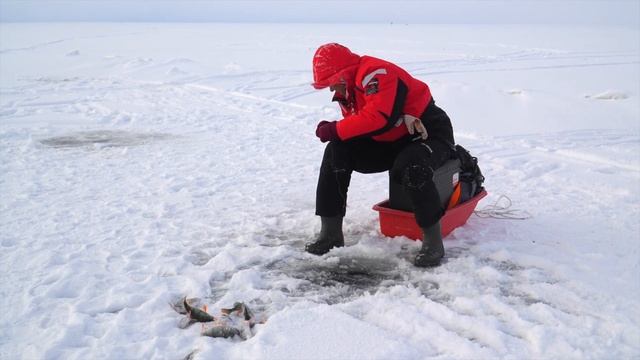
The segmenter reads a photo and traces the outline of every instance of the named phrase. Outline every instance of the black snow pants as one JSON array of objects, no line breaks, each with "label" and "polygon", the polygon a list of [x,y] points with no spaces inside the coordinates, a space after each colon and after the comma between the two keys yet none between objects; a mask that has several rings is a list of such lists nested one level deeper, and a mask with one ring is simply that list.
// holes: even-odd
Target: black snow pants
[{"label": "black snow pants", "polygon": [[316,195],[316,215],[329,217],[344,216],[346,211],[347,194],[352,172],[367,173],[374,173],[390,171],[390,180],[402,184],[412,203],[417,223],[422,228],[428,227],[436,223],[444,214],[439,195],[433,181],[433,172],[454,156],[451,146],[445,141],[430,137],[426,140],[388,143],[375,141],[367,138],[350,140],[342,142],[338,141],[330,142],[326,147],[320,171]]}]

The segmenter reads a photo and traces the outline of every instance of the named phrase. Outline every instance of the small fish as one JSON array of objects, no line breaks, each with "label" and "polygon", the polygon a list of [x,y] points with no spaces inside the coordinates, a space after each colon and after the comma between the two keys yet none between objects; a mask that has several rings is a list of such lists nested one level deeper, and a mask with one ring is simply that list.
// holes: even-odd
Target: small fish
[{"label": "small fish", "polygon": [[252,326],[254,325],[252,320],[254,316],[252,312],[244,303],[236,302],[232,308],[227,309],[223,308],[221,309],[221,313],[225,315],[230,315],[230,314],[235,312],[236,315],[244,317],[245,322],[246,321],[250,321]]},{"label": "small fish", "polygon": [[206,312],[190,305],[187,303],[186,296],[183,300],[183,305],[190,319],[199,322],[210,322],[215,321],[215,318]]},{"label": "small fish", "polygon": [[242,331],[236,328],[228,326],[216,326],[203,330],[201,333],[202,336],[207,336],[217,338],[230,338],[236,336],[236,335],[240,337],[244,340],[246,340],[246,336],[242,332]]}]

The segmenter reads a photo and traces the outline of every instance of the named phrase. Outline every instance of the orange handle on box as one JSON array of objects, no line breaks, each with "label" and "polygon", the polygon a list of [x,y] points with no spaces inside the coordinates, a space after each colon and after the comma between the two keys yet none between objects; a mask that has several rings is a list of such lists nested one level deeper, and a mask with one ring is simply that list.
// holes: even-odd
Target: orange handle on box
[{"label": "orange handle on box", "polygon": [[454,208],[458,203],[460,199],[461,195],[461,187],[459,182],[457,183],[455,187],[449,201],[447,208],[447,210]]}]

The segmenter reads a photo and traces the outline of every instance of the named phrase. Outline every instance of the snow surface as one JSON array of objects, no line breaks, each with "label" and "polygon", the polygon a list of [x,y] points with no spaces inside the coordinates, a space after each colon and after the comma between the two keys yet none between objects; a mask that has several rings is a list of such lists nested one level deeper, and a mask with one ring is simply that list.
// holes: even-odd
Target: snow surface
[{"label": "snow surface", "polygon": [[[0,261],[3,279],[0,285],[0,358],[165,358],[290,359],[313,358],[367,359],[480,358],[640,358],[640,34],[638,29],[522,26],[227,24],[73,24],[1,24],[0,38]],[[533,218],[521,221],[473,217],[446,239],[447,256],[442,267],[417,270],[410,262],[421,244],[402,238],[388,239],[379,234],[377,216],[370,206],[386,198],[387,174],[354,175],[345,227],[347,246],[319,258],[305,253],[303,247],[320,229],[314,213],[315,185],[324,146],[313,136],[317,121],[339,117],[328,92],[311,89],[311,57],[317,46],[330,40],[344,43],[356,52],[393,60],[430,84],[436,100],[452,117],[457,140],[479,157],[489,195],[479,207],[494,203],[502,193]],[[200,337],[198,325],[182,331],[177,327],[180,317],[168,304],[186,295],[200,298],[214,310],[242,301],[267,319],[247,341]]]}]

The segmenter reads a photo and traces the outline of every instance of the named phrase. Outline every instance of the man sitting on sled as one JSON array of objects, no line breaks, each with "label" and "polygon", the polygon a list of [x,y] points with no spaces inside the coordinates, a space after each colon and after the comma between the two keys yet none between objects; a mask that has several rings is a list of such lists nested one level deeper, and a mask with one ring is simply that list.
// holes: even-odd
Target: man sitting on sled
[{"label": "man sitting on sled", "polygon": [[316,195],[316,215],[321,217],[321,231],[317,240],[306,245],[306,251],[318,255],[326,253],[332,248],[344,246],[342,223],[346,210],[347,192],[352,172],[371,173],[390,171],[390,180],[402,185],[410,198],[417,222],[423,232],[423,245],[415,260],[415,265],[422,267],[439,265],[444,253],[440,224],[440,220],[444,213],[438,192],[432,179],[434,170],[455,156],[453,132],[450,120],[446,113],[436,105],[428,86],[399,67],[389,62],[369,56],[359,56],[340,44],[331,43],[320,46],[313,57],[313,86],[317,89],[329,88],[334,93],[333,100],[339,103],[344,118],[336,121],[320,121],[315,132],[322,142],[329,142],[326,147],[321,166]]}]

